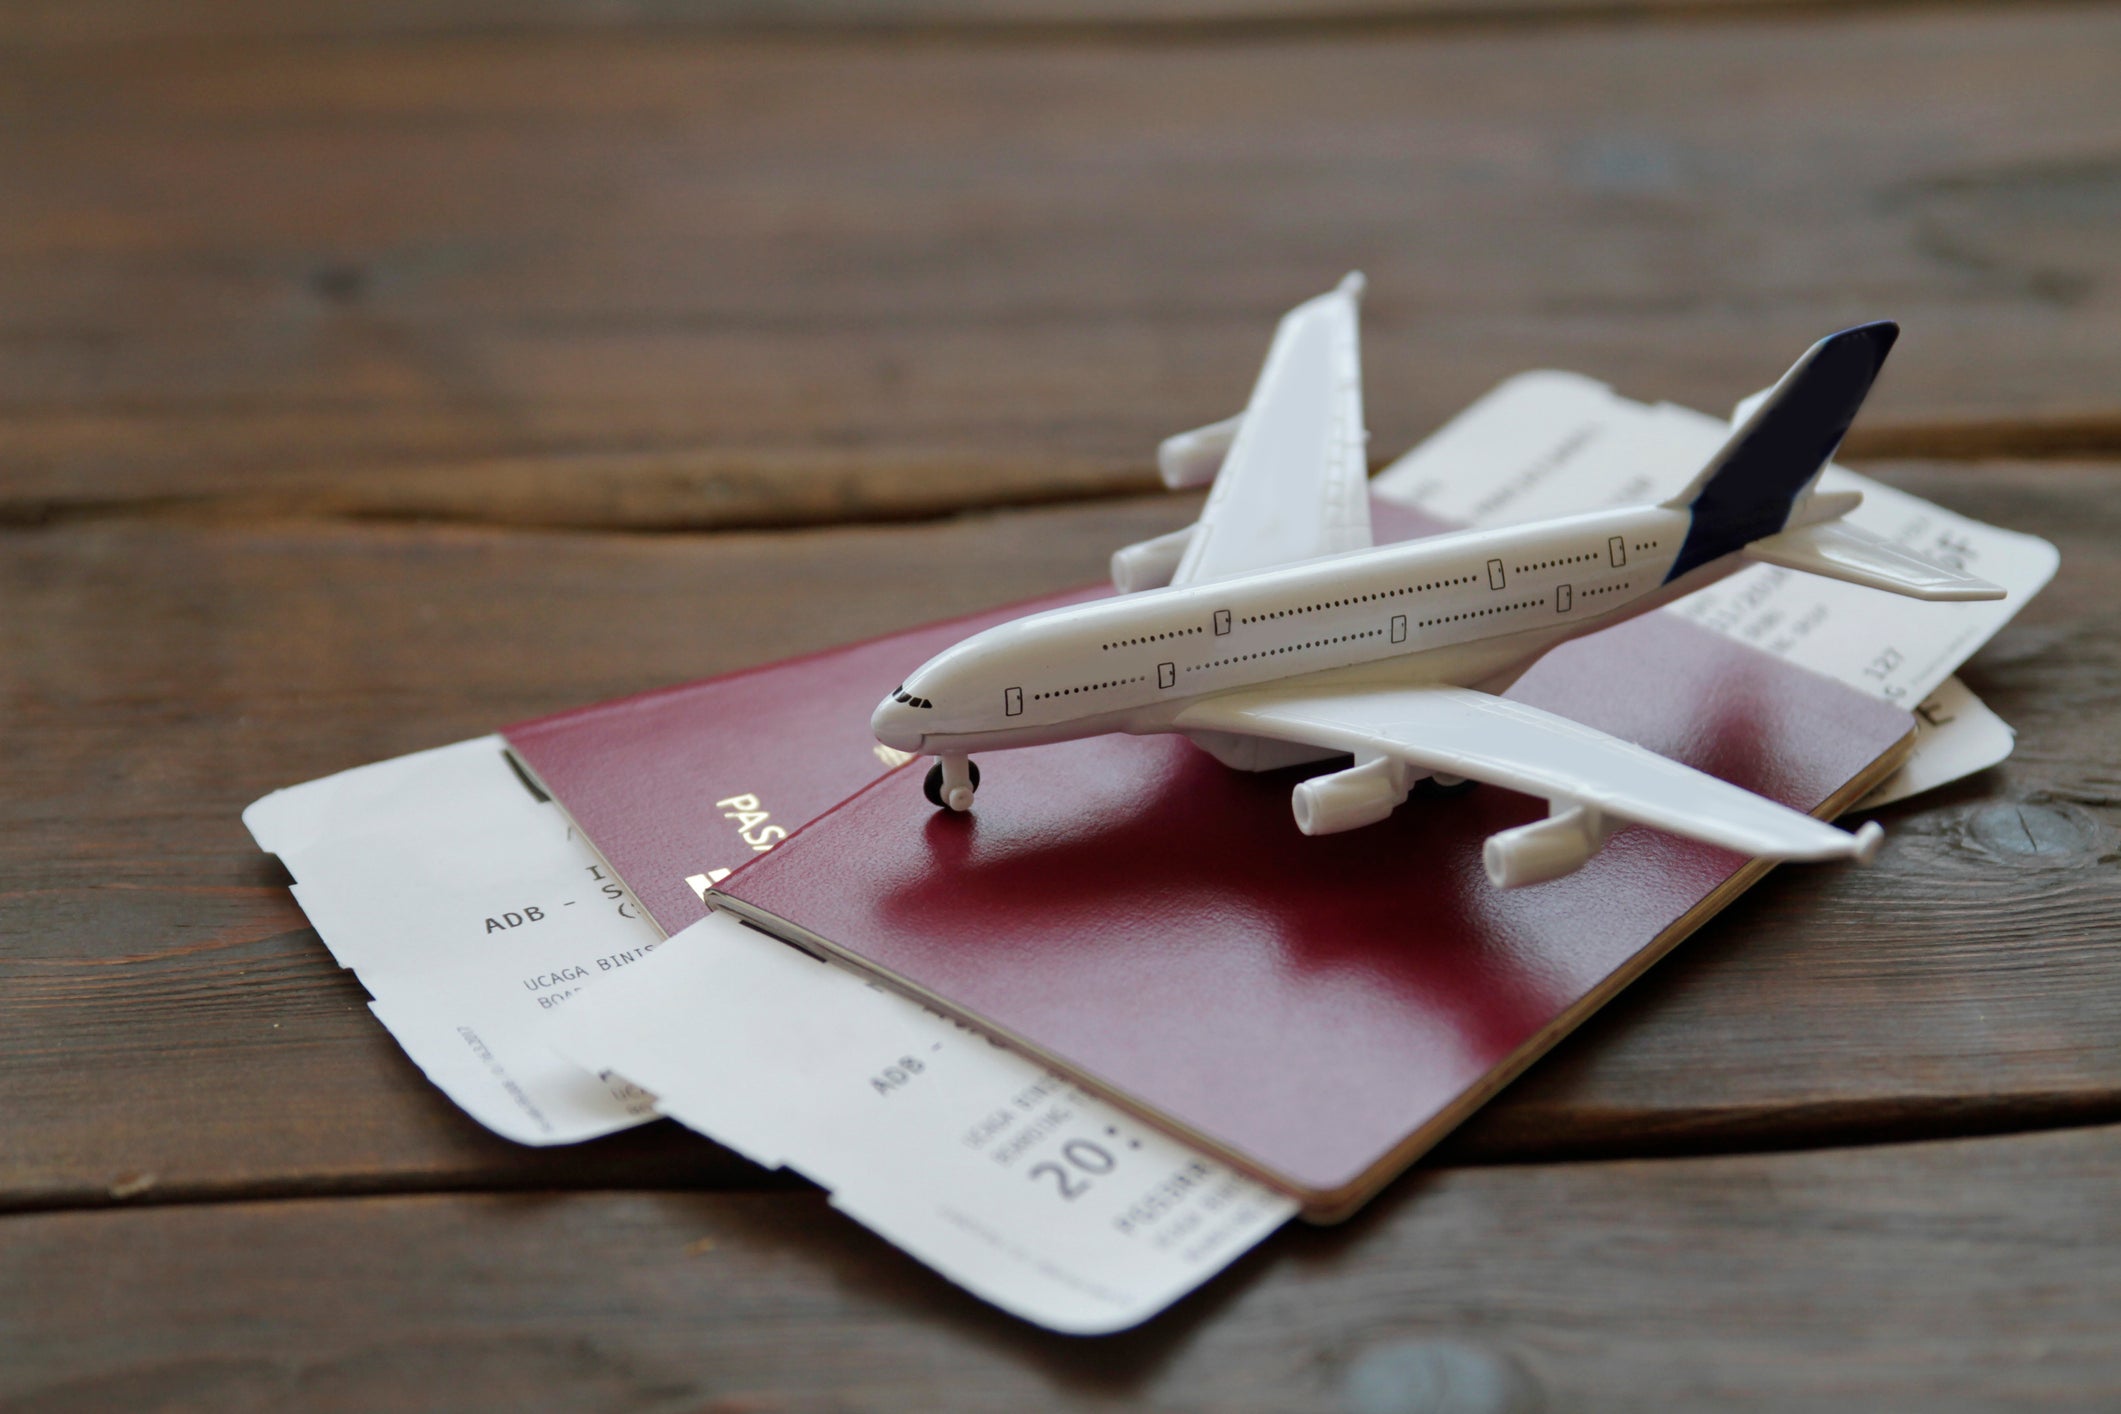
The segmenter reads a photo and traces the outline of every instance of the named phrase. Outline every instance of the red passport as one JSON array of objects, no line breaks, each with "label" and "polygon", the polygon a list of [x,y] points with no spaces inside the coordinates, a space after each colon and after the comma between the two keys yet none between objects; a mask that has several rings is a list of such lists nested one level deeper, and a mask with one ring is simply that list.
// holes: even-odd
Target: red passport
[{"label": "red passport", "polygon": [[707,911],[692,880],[724,874],[772,848],[802,824],[904,762],[904,755],[881,748],[869,731],[869,713],[909,668],[972,632],[1032,611],[1101,596],[1110,590],[1090,588],[925,626],[890,636],[509,726],[502,733],[516,759],[565,811],[668,936],[699,920]]},{"label": "red passport", "polygon": [[[1288,791],[1316,766],[1256,775],[1228,770],[1181,739],[1112,737],[990,755],[972,814],[938,814],[922,796],[919,767],[887,774],[865,729],[872,704],[909,669],[965,633],[1034,606],[1022,606],[508,729],[509,743],[669,933],[702,915],[692,878],[748,858],[709,898],[798,945],[831,953],[1053,1065],[1146,1118],[1298,1197],[1314,1219],[1347,1214],[1611,996],[1766,871],[1766,864],[1642,827],[1624,829],[1579,873],[1509,893],[1489,886],[1479,858],[1484,837],[1541,815],[1544,802],[1487,787],[1455,800],[1414,797],[1385,823],[1314,839],[1295,829]],[[1903,711],[1660,613],[1550,653],[1508,695],[1623,737],[1808,812],[1830,817],[1862,797],[1904,754],[1913,723]],[[1402,510],[1379,503],[1378,536],[1421,528]]]}]

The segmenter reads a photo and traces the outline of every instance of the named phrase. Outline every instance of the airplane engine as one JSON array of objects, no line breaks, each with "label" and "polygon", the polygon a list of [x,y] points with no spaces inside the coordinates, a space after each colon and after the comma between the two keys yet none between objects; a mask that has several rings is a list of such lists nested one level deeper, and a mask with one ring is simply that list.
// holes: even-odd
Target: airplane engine
[{"label": "airplane engine", "polygon": [[1123,594],[1163,587],[1169,584],[1189,545],[1196,527],[1189,525],[1177,531],[1125,547],[1113,553],[1110,563],[1112,583]]},{"label": "airplane engine", "polygon": [[1395,759],[1384,758],[1305,781],[1293,788],[1292,801],[1296,823],[1303,834],[1315,836],[1351,830],[1383,820],[1408,797],[1409,787],[1407,767]]},{"label": "airplane engine", "polygon": [[1206,485],[1213,481],[1234,440],[1244,415],[1240,414],[1220,422],[1171,436],[1160,444],[1158,452],[1159,473],[1168,489],[1177,490]]},{"label": "airplane engine", "polygon": [[1603,845],[1611,833],[1595,810],[1580,806],[1558,810],[1547,819],[1497,833],[1486,840],[1482,858],[1489,878],[1497,888],[1516,888],[1544,882],[1567,875],[1582,867]]}]

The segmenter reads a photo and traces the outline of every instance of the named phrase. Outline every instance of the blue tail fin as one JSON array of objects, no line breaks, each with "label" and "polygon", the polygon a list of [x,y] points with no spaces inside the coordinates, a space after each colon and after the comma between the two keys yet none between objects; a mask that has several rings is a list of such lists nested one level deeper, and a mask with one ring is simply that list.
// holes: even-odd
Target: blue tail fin
[{"label": "blue tail fin", "polygon": [[1784,528],[1795,501],[1839,446],[1866,397],[1899,332],[1897,323],[1881,321],[1850,328],[1819,341],[1798,360],[1686,490],[1665,504],[1691,510],[1691,525],[1667,581]]}]

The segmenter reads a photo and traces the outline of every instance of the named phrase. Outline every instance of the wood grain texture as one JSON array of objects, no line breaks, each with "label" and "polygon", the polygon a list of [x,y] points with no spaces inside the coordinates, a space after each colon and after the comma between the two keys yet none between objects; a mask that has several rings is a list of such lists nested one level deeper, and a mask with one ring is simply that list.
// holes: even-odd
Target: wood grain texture
[{"label": "wood grain texture", "polygon": [[[269,789],[579,703],[737,667],[1095,578],[1110,547],[1181,523],[1192,503],[1178,498],[987,515],[922,526],[715,536],[566,535],[457,528],[96,523],[0,535],[0,660],[6,674],[0,731],[0,1014],[0,1206],[104,1202],[150,1178],[159,1197],[479,1186],[756,1183],[756,1170],[672,1130],[537,1155],[489,1140],[428,1087],[364,1012],[359,987],[332,967],[238,822],[241,806]],[[2061,578],[1966,674],[2022,737],[2013,762],[1953,791],[1892,810],[1883,858],[1872,870],[1787,869],[1690,942],[1451,1141],[1452,1161],[1750,1146],[2076,1121],[2121,1112],[2121,976],[2112,965],[2121,881],[2112,870],[2121,751],[2111,726],[2121,664],[2109,607],[2121,570],[2116,471],[2086,465],[1889,468],[1894,482],[1973,514],[2048,535],[2063,545]]]},{"label": "wood grain texture", "polygon": [[1142,488],[1157,437],[1231,412],[1248,389],[1276,313],[1358,265],[1368,271],[1369,414],[1381,452],[1402,446],[1505,374],[1542,363],[1592,371],[1632,393],[1719,408],[1767,381],[1823,330],[1884,313],[1909,329],[1863,428],[1903,452],[1962,445],[1955,428],[2036,425],[2018,448],[2112,448],[2121,338],[2112,220],[2121,186],[2121,106],[2111,101],[2121,13],[2077,6],[1782,15],[1739,24],[1603,25],[1297,34],[1198,44],[993,39],[892,44],[599,27],[416,33],[273,39],[22,45],[0,74],[0,449],[0,518],[27,521],[137,509],[443,517],[561,525],[728,526],[877,519]]},{"label": "wood grain texture", "polygon": [[2121,1397],[2120,1211],[2112,1201],[2121,1132],[2108,1128],[1975,1141],[1707,1159],[1455,1170],[1405,1183],[1348,1228],[1288,1230],[1148,1329],[1097,1342],[1043,1335],[983,1307],[803,1194],[430,1197],[172,1207],[131,1213],[27,1215],[0,1224],[0,1402],[10,1411],[232,1409],[456,1409],[643,1410],[1129,1408],[1188,1410],[1586,1410],[1684,1407],[1938,1409],[2109,1405]]},{"label": "wood grain texture", "polygon": [[[2120,1407],[2121,919],[2121,695],[2121,281],[2121,10],[1948,0],[552,0],[24,0],[0,18],[0,1411],[239,1409],[1539,1409]],[[1048,1337],[998,1315],[829,1210],[818,1193],[669,1125],[544,1152],[489,1137],[430,1086],[366,1012],[237,820],[264,790],[535,715],[1101,577],[1109,549],[1185,520],[1189,502],[1140,499],[1156,438],[1235,410],[1282,308],[1364,267],[1370,424],[1388,456],[1508,372],[1557,365],[1711,410],[1760,385],[1824,329],[1882,314],[1908,331],[1854,442],[1908,489],[2063,545],[2060,580],[1963,674],[2021,735],[2006,766],[1893,810],[1877,868],[1782,870],[1666,961],[1345,1228],[1286,1232],[1148,1329],[1097,1343]],[[613,534],[921,521],[767,533]]]},{"label": "wood grain texture", "polygon": [[23,45],[313,39],[348,40],[435,35],[576,33],[620,30],[689,34],[1213,39],[1219,36],[1390,30],[1466,24],[1513,25],[1810,11],[1844,12],[1893,7],[1909,0],[914,0],[633,0],[622,6],[595,0],[318,0],[24,0],[0,10],[0,39]]}]

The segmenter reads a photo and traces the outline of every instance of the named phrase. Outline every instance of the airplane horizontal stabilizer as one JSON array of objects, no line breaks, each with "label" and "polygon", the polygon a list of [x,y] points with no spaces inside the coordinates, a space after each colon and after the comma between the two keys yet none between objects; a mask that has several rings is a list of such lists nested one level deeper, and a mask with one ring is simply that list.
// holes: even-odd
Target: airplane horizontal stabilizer
[{"label": "airplane horizontal stabilizer", "polygon": [[1892,592],[1920,600],[1953,602],[2002,599],[2007,591],[1993,583],[1942,567],[1868,531],[1837,521],[1787,531],[1750,543],[1744,555],[1765,563]]}]

